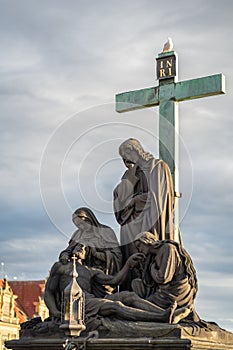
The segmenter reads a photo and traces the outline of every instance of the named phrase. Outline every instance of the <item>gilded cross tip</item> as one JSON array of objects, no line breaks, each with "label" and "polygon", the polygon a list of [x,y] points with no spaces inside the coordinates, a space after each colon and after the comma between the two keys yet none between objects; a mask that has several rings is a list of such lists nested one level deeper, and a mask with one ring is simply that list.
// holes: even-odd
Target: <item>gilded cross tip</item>
[{"label": "gilded cross tip", "polygon": [[167,40],[164,45],[163,49],[163,53],[172,51],[173,49],[173,42],[170,36],[169,38],[168,36]]}]

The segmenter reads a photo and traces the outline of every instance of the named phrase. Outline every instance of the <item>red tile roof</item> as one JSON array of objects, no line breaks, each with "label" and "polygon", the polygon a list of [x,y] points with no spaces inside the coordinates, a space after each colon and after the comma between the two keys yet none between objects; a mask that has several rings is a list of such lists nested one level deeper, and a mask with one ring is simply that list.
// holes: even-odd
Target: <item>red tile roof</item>
[{"label": "red tile roof", "polygon": [[15,306],[14,308],[16,315],[19,320],[20,323],[26,322],[28,319],[28,317],[19,306],[17,300],[15,302]]},{"label": "red tile roof", "polygon": [[42,297],[43,295],[45,285],[45,281],[44,280],[40,280],[38,281],[9,281],[9,285],[10,285],[12,289],[14,294],[18,295],[17,301],[18,307],[29,317],[27,318],[32,318],[35,314],[36,313],[35,308],[35,302],[39,302],[39,297]]}]

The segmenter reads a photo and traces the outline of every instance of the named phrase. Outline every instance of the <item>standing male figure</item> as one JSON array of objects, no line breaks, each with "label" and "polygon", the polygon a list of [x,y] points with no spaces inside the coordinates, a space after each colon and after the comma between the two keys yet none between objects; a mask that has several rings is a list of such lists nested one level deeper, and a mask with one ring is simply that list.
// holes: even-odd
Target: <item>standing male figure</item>
[{"label": "standing male figure", "polygon": [[134,138],[130,138],[121,144],[119,148],[119,153],[127,169],[120,182],[114,190],[114,210],[116,219],[121,226],[120,241],[122,248],[123,264],[127,261],[128,257],[137,251],[135,247],[134,241],[137,234],[147,231],[159,235],[159,240],[169,239],[174,240],[174,191],[173,182],[170,170],[167,164],[163,161],[159,159],[155,159],[150,153],[145,152],[140,142]]}]

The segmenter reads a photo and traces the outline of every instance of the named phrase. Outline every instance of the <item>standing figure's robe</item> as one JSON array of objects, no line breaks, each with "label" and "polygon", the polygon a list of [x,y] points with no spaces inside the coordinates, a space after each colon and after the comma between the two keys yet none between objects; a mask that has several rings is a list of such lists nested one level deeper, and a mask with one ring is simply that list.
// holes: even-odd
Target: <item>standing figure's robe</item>
[{"label": "standing figure's robe", "polygon": [[[167,164],[161,160],[152,158],[144,162],[143,168],[138,167],[134,177],[128,169],[124,174],[120,182],[114,190],[114,211],[117,222],[121,225],[120,238],[120,242],[122,247],[123,263],[128,259],[128,257],[137,251],[133,242],[138,233],[145,232],[157,233],[160,240],[169,239],[174,240],[174,191],[173,182],[170,170]],[[133,198],[133,204],[130,203]]]}]

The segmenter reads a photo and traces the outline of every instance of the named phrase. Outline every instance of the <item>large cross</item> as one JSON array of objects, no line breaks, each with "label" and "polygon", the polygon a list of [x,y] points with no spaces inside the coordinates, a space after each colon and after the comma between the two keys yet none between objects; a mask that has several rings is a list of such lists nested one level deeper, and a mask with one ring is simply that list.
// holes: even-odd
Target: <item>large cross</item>
[{"label": "large cross", "polygon": [[[179,82],[177,82],[177,54],[173,51],[160,53],[157,58],[157,78],[159,81],[159,86],[121,93],[116,95],[116,111],[120,113],[150,107],[159,106],[159,157],[167,163],[171,171],[174,183],[175,196],[180,198],[179,189],[178,169],[179,147],[179,141],[178,137],[179,133],[178,106],[178,102],[216,95],[225,93],[225,78],[222,74],[218,74],[200,78]],[[178,212],[178,208],[175,217],[176,228],[179,222]],[[177,236],[174,239],[179,240]]]}]

